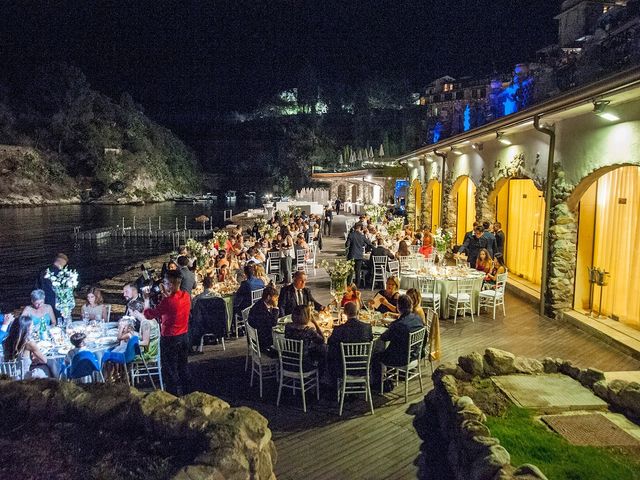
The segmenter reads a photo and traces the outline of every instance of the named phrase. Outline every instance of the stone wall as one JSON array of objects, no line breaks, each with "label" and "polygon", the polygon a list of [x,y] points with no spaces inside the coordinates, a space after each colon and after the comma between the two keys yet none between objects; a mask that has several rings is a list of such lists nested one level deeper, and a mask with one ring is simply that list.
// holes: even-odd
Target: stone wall
[{"label": "stone wall", "polygon": [[561,318],[563,312],[573,307],[573,295],[575,271],[576,267],[578,222],[577,213],[570,210],[567,201],[573,189],[565,180],[565,175],[561,168],[559,163],[555,163],[554,170],[553,196],[551,200],[549,237],[548,242],[548,277],[545,295],[546,313],[551,316]]},{"label": "stone wall", "polygon": [[602,371],[591,368],[582,369],[573,365],[571,361],[548,357],[541,360],[516,356],[509,352],[489,347],[483,354],[476,352],[459,357],[457,363],[442,363],[433,374],[434,387],[425,398],[426,409],[422,413],[432,412],[436,415],[440,433],[447,444],[447,460],[456,479],[463,480],[545,479],[544,474],[535,466],[526,464],[516,468],[511,465],[509,453],[501,446],[498,438],[492,437],[489,428],[485,425],[486,417],[469,396],[459,396],[457,380],[468,382],[476,377],[485,378],[502,375],[519,374],[564,374],[579,382],[605,401],[615,410],[619,411],[636,422],[640,421],[640,383],[615,380],[607,382]]},{"label": "stone wall", "polygon": [[511,465],[511,459],[507,450],[500,445],[500,440],[492,436],[490,430],[485,424],[486,416],[470,397],[458,395],[457,380],[469,381],[474,377],[485,377],[515,373],[533,374],[544,372],[544,364],[538,360],[515,356],[511,353],[489,347],[483,355],[476,352],[460,357],[457,363],[443,363],[433,373],[434,388],[427,395],[425,399],[427,406],[425,412],[432,412],[436,414],[440,433],[447,445],[447,460],[456,479],[467,480],[547,479],[537,467],[527,464],[516,468]]},{"label": "stone wall", "polygon": [[44,418],[50,423],[66,422],[78,424],[82,427],[90,429],[97,426],[121,435],[131,429],[144,432],[150,441],[166,439],[199,438],[210,446],[196,457],[194,463],[183,468],[174,476],[174,480],[209,479],[213,480],[238,479],[275,480],[273,469],[276,459],[276,451],[266,419],[257,412],[246,407],[232,408],[225,402],[215,397],[199,392],[179,398],[161,390],[146,394],[122,385],[98,384],[79,386],[73,383],[50,380],[22,381],[0,380],[0,415],[42,422]]}]

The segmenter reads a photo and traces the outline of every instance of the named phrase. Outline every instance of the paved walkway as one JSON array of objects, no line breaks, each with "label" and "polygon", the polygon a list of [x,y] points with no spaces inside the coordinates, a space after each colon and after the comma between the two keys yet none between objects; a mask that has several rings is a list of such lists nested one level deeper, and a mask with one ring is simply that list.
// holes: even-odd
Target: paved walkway
[{"label": "paved walkway", "polygon": [[[420,452],[420,441],[412,425],[412,412],[432,385],[428,372],[424,374],[425,392],[420,394],[417,384],[411,386],[409,404],[403,404],[403,388],[382,396],[374,395],[375,415],[370,415],[364,401],[357,400],[346,404],[343,417],[337,416],[337,401],[325,394],[320,401],[309,400],[308,414],[302,413],[300,397],[285,394],[279,409],[275,405],[277,390],[274,380],[266,380],[263,400],[259,398],[257,387],[251,388],[244,370],[246,340],[242,339],[227,341],[227,350],[223,352],[220,345],[205,347],[205,355],[193,357],[191,364],[200,389],[221,397],[235,406],[246,405],[259,411],[269,420],[278,453],[276,473],[279,480],[290,479],[349,479],[400,479],[423,478],[416,463]],[[570,325],[539,317],[535,307],[507,294],[507,317],[498,314],[495,321],[485,314],[472,323],[470,319],[459,319],[455,325],[450,321],[441,322],[443,361],[455,361],[459,355],[492,347],[504,349],[518,354],[540,358],[547,356],[569,359],[581,367],[591,366],[607,371],[639,370],[640,362],[607,345]],[[334,222],[334,237],[326,238],[321,258],[330,258],[343,253],[344,239],[344,217],[339,215]],[[319,268],[316,276],[310,275],[309,284],[318,300],[325,303],[330,300],[328,275]],[[365,291],[365,300],[373,294]]]}]

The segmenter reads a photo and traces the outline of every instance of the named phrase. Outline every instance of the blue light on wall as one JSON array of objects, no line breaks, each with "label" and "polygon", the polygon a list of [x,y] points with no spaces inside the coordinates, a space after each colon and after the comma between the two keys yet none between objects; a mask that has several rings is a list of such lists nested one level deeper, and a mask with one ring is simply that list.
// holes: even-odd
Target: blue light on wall
[{"label": "blue light on wall", "polygon": [[396,180],[396,182],[394,192],[394,196],[397,200],[400,197],[405,197],[406,195],[407,190],[409,186],[409,181],[407,180]]},{"label": "blue light on wall", "polygon": [[438,121],[434,127],[432,143],[436,143],[440,140],[442,133],[443,126],[442,122]]},{"label": "blue light on wall", "polygon": [[463,123],[464,131],[467,131],[471,129],[471,117],[470,106],[471,105],[467,104],[464,111],[463,116]]}]

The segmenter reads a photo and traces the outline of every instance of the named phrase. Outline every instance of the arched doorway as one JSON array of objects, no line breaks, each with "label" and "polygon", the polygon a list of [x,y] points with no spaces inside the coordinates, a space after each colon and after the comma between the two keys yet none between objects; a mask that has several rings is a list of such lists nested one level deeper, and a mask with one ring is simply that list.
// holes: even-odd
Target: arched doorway
[{"label": "arched doorway", "polygon": [[541,284],[544,233],[545,200],[542,193],[536,186],[532,180],[527,178],[510,178],[498,182],[495,199],[496,220],[501,223],[502,229],[505,234],[504,256],[509,272],[537,285]]},{"label": "arched doorway", "polygon": [[358,186],[356,185],[352,185],[351,190],[351,201],[353,202],[357,202],[358,200]]},{"label": "arched doorway", "polygon": [[433,233],[440,225],[442,191],[442,184],[437,180],[430,180],[427,186],[426,193],[426,201],[430,206],[430,218],[425,218],[424,222],[428,224]]},{"label": "arched doorway", "polygon": [[340,184],[339,186],[338,184],[338,199],[339,197],[342,201],[346,201],[346,187],[344,184]]},{"label": "arched doorway", "polygon": [[[588,311],[591,303],[593,310],[640,330],[640,296],[637,292],[640,284],[640,256],[637,251],[637,244],[640,233],[640,166],[623,166],[605,173],[594,180],[590,179],[591,184],[579,200],[579,220],[574,300],[574,308],[581,311]],[[607,285],[602,290],[602,302],[600,302],[600,286],[595,286],[592,291],[589,279],[589,268],[596,268],[609,272]]]},{"label": "arched doorway", "polygon": [[423,202],[422,193],[422,187],[421,183],[418,179],[414,179],[411,185],[411,192],[413,196],[414,200],[415,209],[413,227],[415,232],[420,229],[422,222],[422,206]]},{"label": "arched doorway", "polygon": [[462,176],[457,179],[452,188],[452,196],[455,202],[456,220],[456,241],[458,245],[463,244],[465,233],[472,230],[476,215],[475,200],[475,196],[476,188],[472,180],[467,176]]}]

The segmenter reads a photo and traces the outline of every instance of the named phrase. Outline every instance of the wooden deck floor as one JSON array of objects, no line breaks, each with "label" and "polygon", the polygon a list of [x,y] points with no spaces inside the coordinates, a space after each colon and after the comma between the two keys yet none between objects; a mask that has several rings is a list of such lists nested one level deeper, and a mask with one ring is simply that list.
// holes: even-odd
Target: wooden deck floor
[{"label": "wooden deck floor", "polygon": [[[274,380],[267,380],[263,399],[259,398],[257,387],[249,388],[248,376],[244,371],[245,339],[227,341],[227,349],[223,352],[221,346],[207,346],[204,355],[191,358],[192,371],[198,388],[222,398],[235,406],[245,405],[258,410],[269,420],[278,454],[276,473],[279,480],[344,479],[409,479],[418,477],[417,461],[421,443],[412,425],[413,412],[431,386],[429,371],[424,374],[425,392],[420,394],[417,383],[411,385],[409,403],[403,404],[402,387],[382,396],[374,394],[375,415],[371,415],[365,402],[359,399],[345,405],[344,417],[337,416],[337,402],[325,391],[318,402],[309,395],[308,413],[302,413],[300,397],[285,393],[279,409],[275,405],[277,390]],[[441,322],[443,361],[455,360],[459,355],[492,347],[504,349],[518,354],[540,358],[550,356],[569,359],[581,367],[591,366],[607,371],[640,369],[640,362],[607,345],[572,326],[539,317],[534,306],[508,295],[506,319],[499,315],[495,321],[484,315],[472,323],[469,318],[459,320],[456,325],[449,321]],[[310,278],[310,286],[321,301],[328,301],[328,278],[319,274]],[[340,252],[342,243],[334,237],[327,240],[324,254],[329,257]]]}]

